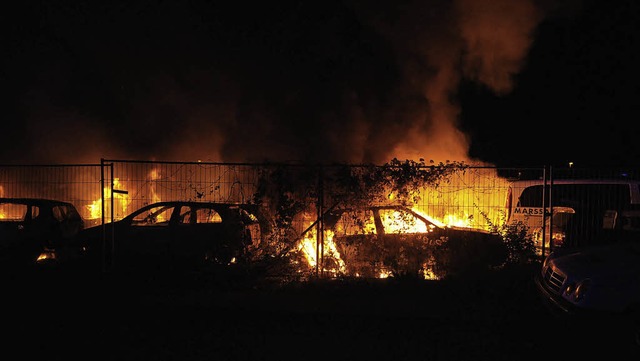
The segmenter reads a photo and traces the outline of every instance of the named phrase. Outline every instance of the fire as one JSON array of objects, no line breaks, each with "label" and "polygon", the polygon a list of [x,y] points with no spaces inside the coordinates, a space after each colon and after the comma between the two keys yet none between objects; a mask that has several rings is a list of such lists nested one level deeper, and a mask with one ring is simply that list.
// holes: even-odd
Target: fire
[{"label": "fire", "polygon": [[[341,257],[334,240],[334,232],[330,230],[324,230],[323,260],[322,263],[323,267],[322,271],[332,275],[345,274],[347,269],[345,262]],[[394,211],[392,213],[385,216],[383,220],[385,229],[393,233],[399,232],[406,233],[427,233],[431,231],[424,223],[416,224],[406,222],[400,212]],[[317,253],[317,233],[315,228],[311,228],[298,243],[297,248],[304,256],[308,266],[312,268],[318,264]],[[423,275],[424,279],[437,279],[437,278],[429,265],[423,264]],[[392,271],[384,268],[378,270],[377,278],[382,279],[392,277]],[[371,233],[375,232],[375,225],[365,225],[365,233]],[[426,218],[431,220],[436,224],[440,226],[445,226],[438,221],[425,215]],[[352,276],[359,277],[361,276],[357,273]]]},{"label": "fire", "polygon": [[[332,231],[328,230],[324,234],[323,257],[324,260],[323,265],[329,264],[333,266],[327,268],[325,267],[323,271],[335,275],[340,273],[344,273],[346,269],[344,261],[341,258],[333,238],[334,235]],[[317,249],[317,243],[316,230],[314,228],[305,234],[305,236],[298,243],[297,250],[301,251],[310,267],[316,267],[318,262],[316,249]],[[333,262],[327,262],[327,260],[333,260]]]},{"label": "fire", "polygon": [[24,220],[25,214],[27,207],[23,205],[20,205],[8,203],[2,203],[0,206],[0,219],[15,221],[20,221]]},{"label": "fire", "polygon": [[[113,193],[114,209],[114,221],[125,217],[128,213],[128,208],[131,203],[128,193],[120,190],[126,189],[125,184],[121,183],[119,178],[113,178],[113,189],[109,186],[105,186],[104,191],[104,196],[107,201],[105,204],[106,216],[110,215],[111,200],[111,196]],[[159,202],[161,199],[156,190],[154,182],[161,178],[160,172],[154,168],[149,172],[148,176],[150,187],[150,197],[153,202]],[[102,218],[102,199],[101,197],[86,206],[89,212],[89,220],[95,220]],[[162,215],[160,215],[157,220],[162,221]]]},{"label": "fire", "polygon": [[378,278],[383,279],[388,278],[393,274],[390,271],[386,270],[382,269],[384,270],[381,270],[378,276]]},{"label": "fire", "polygon": [[444,218],[444,223],[448,225],[449,226],[468,227],[472,227],[472,223],[471,225],[469,218],[470,219],[469,215],[465,215],[465,217],[461,218],[456,215],[452,214],[446,214]]},{"label": "fire", "polygon": [[[412,217],[407,217],[400,212],[392,210],[382,214],[382,220],[385,230],[390,233],[431,233],[435,227],[462,227],[483,230],[495,230],[494,226],[500,226],[504,220],[504,202],[506,195],[506,180],[496,176],[484,176],[480,180],[477,173],[470,172],[439,186],[426,186],[408,195],[404,194],[402,199],[413,201],[413,205],[409,207],[434,225],[430,225],[422,222],[414,222]],[[337,252],[332,231],[326,230],[325,241],[324,258],[320,262],[323,266],[323,270],[336,274],[343,273],[353,265],[346,264]],[[313,267],[318,265],[315,232],[310,232],[300,241],[299,250],[303,251],[309,265]],[[422,278],[433,280],[438,279],[434,267],[433,260],[428,260],[420,265]],[[380,267],[374,271],[377,278],[393,277],[393,271]],[[392,191],[386,191],[385,198],[392,204],[399,203],[400,196]],[[369,234],[375,232],[375,224],[366,224],[366,218],[360,233]],[[334,251],[340,263],[339,267],[332,265],[326,257]],[[358,272],[354,270],[349,276],[359,277]],[[478,183],[485,187],[477,187]]]},{"label": "fire", "polygon": [[[419,213],[434,223],[438,223],[442,226],[454,226],[488,230],[491,225],[501,225],[504,220],[504,203],[506,198],[507,180],[496,175],[488,175],[470,172],[452,178],[445,185],[426,187],[411,193],[408,198],[417,200],[412,208]],[[391,193],[388,200],[393,200],[395,196]],[[477,183],[484,187],[476,187]]]},{"label": "fire", "polygon": [[[437,226],[442,227],[453,226],[480,229],[487,229],[492,225],[500,225],[500,211],[504,210],[505,193],[507,188],[501,177],[482,174],[482,179],[478,179],[480,173],[469,172],[460,176],[455,176],[442,185],[421,187],[412,194],[396,194],[392,192],[385,192],[385,202],[398,203],[408,201],[411,209],[420,214]],[[331,275],[344,275],[349,269],[343,257],[349,260],[348,251],[341,249],[345,254],[341,255],[335,242],[333,231],[325,229],[323,235],[317,236],[317,228],[313,227],[297,242],[296,249],[301,255],[301,269],[322,267],[322,272]],[[166,189],[162,184],[169,176],[163,175],[161,169],[155,168],[146,173],[144,184],[130,191],[135,199],[141,198],[151,202],[157,202],[164,198],[171,198],[172,194],[164,193]],[[133,202],[126,191],[116,192],[111,190],[123,190],[136,183],[121,182],[119,178],[113,178],[113,184],[104,188],[105,203],[105,212],[110,212],[111,202],[115,211],[114,220],[124,217]],[[401,216],[391,215],[384,219],[385,227],[392,232],[427,233],[432,231],[422,223],[404,222]],[[102,199],[99,198],[87,206],[92,219],[100,219],[102,210]],[[379,267],[372,274],[369,270],[367,275],[382,278],[393,277],[393,271]],[[426,279],[436,279],[430,263],[426,262],[421,267],[422,276]],[[301,223],[311,225],[312,217],[305,217]],[[364,229],[365,233],[373,232],[375,228],[373,224]],[[349,276],[359,276],[351,270]],[[323,243],[319,247],[318,243],[321,239]]]},{"label": "fire", "polygon": [[[114,218],[117,219],[121,218],[127,214],[127,209],[130,202],[127,194],[113,192],[115,211]],[[96,220],[102,218],[102,199],[101,197],[86,206],[90,214],[89,219]],[[111,187],[107,186],[104,189],[104,195],[106,200],[108,200],[105,204],[105,209],[107,210],[107,214],[111,214],[108,210],[111,206]],[[122,188],[122,184],[120,183],[119,178],[114,178],[113,183],[113,189],[118,189]]]},{"label": "fire", "polygon": [[[150,189],[152,202],[157,202],[162,201],[160,197],[157,193],[156,189],[154,185],[156,183],[152,182],[151,181],[151,185]],[[149,173],[149,179],[152,181],[156,181],[160,179],[161,179],[161,175],[157,168],[153,168]]]},{"label": "fire", "polygon": [[[385,230],[390,233],[428,233],[433,231],[434,226],[430,225],[428,226],[423,223],[409,223],[399,211],[391,211],[390,214],[386,214],[382,219]],[[434,280],[438,278],[434,273],[432,267],[425,263],[422,266],[422,277],[427,280]],[[445,227],[446,225],[424,213],[419,211],[417,208],[413,210],[420,214],[438,227]],[[392,272],[388,270],[382,269],[377,278],[387,278],[392,276]]]}]

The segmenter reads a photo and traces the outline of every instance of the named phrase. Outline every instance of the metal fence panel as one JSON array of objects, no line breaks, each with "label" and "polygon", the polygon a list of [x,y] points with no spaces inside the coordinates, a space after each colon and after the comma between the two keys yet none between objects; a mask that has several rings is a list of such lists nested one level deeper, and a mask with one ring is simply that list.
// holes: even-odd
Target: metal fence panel
[{"label": "metal fence panel", "polygon": [[[376,172],[378,167],[355,165],[250,164],[113,160],[102,160],[100,164],[76,165],[0,165],[0,197],[29,197],[48,198],[69,201],[75,205],[89,226],[120,219],[142,206],[159,201],[183,200],[234,203],[262,202],[272,212],[290,211],[283,223],[289,237],[294,238],[310,266],[322,271],[324,254],[332,250],[331,238],[325,238],[323,215],[335,206],[348,207],[353,200],[349,193],[361,186],[351,182],[362,172]],[[411,194],[398,194],[383,188],[377,188],[370,201],[382,204],[398,202],[400,198],[412,208],[445,224],[488,230],[503,226],[517,205],[517,199],[508,200],[515,181],[526,179],[548,182],[552,185],[562,179],[638,179],[637,170],[552,168],[526,168],[464,167],[414,189]],[[536,195],[539,208],[566,206],[552,186],[547,192]],[[542,217],[532,218],[527,226],[549,236],[554,219],[545,227],[547,212]],[[617,204],[613,194],[600,194],[599,202],[613,205]],[[576,192],[572,198],[582,198],[588,204],[596,201]],[[586,232],[593,231],[593,224],[578,224]],[[550,247],[550,237],[543,246]]]},{"label": "metal fence panel", "polygon": [[70,202],[77,208],[83,219],[97,221],[96,205],[100,203],[102,195],[101,188],[101,164],[88,165],[0,165],[0,197],[13,198],[45,198]]},{"label": "metal fence panel", "polygon": [[[114,204],[114,216],[116,220],[147,204],[162,201],[184,200],[208,202],[241,203],[249,202],[253,194],[256,181],[258,174],[255,166],[249,165],[190,162],[115,161],[111,160],[104,160],[103,164],[107,167],[113,167],[112,171],[105,171],[106,203],[110,202],[113,195]],[[111,192],[111,184],[115,192]]]}]

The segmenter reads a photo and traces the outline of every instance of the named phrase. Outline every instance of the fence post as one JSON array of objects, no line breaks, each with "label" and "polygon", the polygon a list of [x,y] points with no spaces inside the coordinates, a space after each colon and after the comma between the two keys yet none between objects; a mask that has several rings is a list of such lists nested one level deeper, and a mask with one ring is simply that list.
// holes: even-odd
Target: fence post
[{"label": "fence post", "polygon": [[321,164],[318,169],[318,184],[317,207],[317,219],[318,221],[316,227],[316,276],[323,276],[323,266],[324,258],[323,260],[324,250],[324,201],[323,178],[323,170]]}]

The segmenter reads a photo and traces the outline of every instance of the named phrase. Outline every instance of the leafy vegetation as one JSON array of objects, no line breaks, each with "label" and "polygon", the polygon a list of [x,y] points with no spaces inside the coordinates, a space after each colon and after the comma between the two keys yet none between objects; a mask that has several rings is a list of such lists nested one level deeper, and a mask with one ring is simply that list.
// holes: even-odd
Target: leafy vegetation
[{"label": "leafy vegetation", "polygon": [[507,264],[528,264],[537,259],[534,242],[529,233],[528,235],[528,227],[522,222],[515,222],[507,223],[505,214],[502,211],[501,216],[501,220],[499,224],[494,224],[487,218],[487,222],[490,224],[492,231],[499,233],[503,238],[508,250]]},{"label": "leafy vegetation", "polygon": [[[264,265],[276,273],[292,275],[296,277],[308,277],[314,274],[314,269],[308,265],[299,243],[305,236],[322,228],[334,209],[347,206],[361,209],[371,205],[391,203],[408,206],[419,203],[424,187],[437,187],[444,182],[449,182],[452,176],[460,172],[465,172],[468,166],[461,162],[451,162],[427,165],[422,158],[419,162],[394,159],[385,165],[331,165],[301,166],[281,164],[265,167],[261,173],[252,202],[264,207],[272,220],[261,242],[251,252],[252,261]],[[346,274],[357,274],[364,277],[378,277],[382,269],[394,277],[425,277],[428,272],[436,279],[450,273],[460,273],[476,269],[481,264],[495,264],[505,257],[501,249],[483,252],[483,257],[478,256],[478,246],[470,241],[449,242],[445,240],[436,247],[408,242],[398,248],[390,249],[388,245],[368,244],[366,254],[354,255],[362,245],[352,244],[341,245],[341,254],[348,261]],[[526,262],[533,253],[533,242],[526,237],[526,230],[515,225],[492,225],[493,230],[502,236],[508,250],[507,263]],[[336,266],[330,255],[321,261],[316,270],[329,266]],[[300,224],[312,225],[300,230]]]}]

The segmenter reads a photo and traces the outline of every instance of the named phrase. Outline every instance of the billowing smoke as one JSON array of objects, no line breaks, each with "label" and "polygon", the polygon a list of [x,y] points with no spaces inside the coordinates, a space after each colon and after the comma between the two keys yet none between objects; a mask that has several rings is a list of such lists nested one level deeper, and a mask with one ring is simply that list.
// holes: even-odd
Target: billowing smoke
[{"label": "billowing smoke", "polygon": [[25,135],[19,144],[2,154],[18,161],[95,162],[101,158],[236,162],[241,161],[274,161],[383,163],[393,159],[482,162],[467,157],[470,140],[459,128],[457,90],[462,78],[477,82],[502,95],[514,88],[513,77],[522,67],[543,12],[532,0],[484,0],[371,2],[364,1],[292,1],[258,4],[250,11],[239,5],[160,2],[153,10],[137,5],[105,5],[101,8],[66,8],[43,4],[36,33],[21,51],[29,57],[24,74],[16,75],[18,108],[13,115],[25,121],[23,127],[12,132]]},{"label": "billowing smoke", "polygon": [[[512,77],[520,70],[532,41],[533,32],[541,18],[539,11],[531,1],[489,0],[458,0],[453,2],[448,1],[414,2],[396,9],[379,9],[374,13],[369,12],[367,16],[374,19],[376,29],[380,29],[393,48],[403,79],[400,86],[415,99],[421,99],[421,104],[404,104],[412,109],[401,122],[405,124],[387,157],[432,159],[437,161],[456,160],[471,162],[481,161],[469,159],[467,155],[470,139],[458,129],[458,117],[460,110],[456,98],[456,90],[463,76],[478,82],[501,94],[511,91]],[[395,111],[388,120],[394,122],[393,116],[400,113]]]}]

